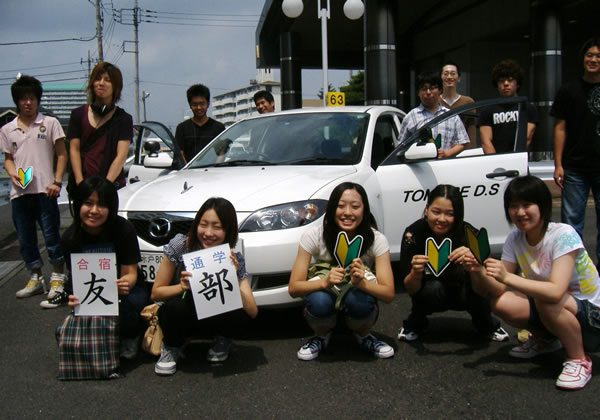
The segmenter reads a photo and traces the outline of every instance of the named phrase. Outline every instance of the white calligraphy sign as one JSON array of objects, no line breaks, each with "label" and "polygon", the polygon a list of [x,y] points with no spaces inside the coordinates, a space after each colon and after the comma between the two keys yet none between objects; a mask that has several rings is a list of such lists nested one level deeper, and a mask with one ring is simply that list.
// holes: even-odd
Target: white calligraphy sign
[{"label": "white calligraphy sign", "polygon": [[202,319],[241,308],[242,304],[236,269],[231,259],[231,252],[228,243],[214,247],[204,249],[183,255],[186,270],[192,274],[190,285],[198,319]]},{"label": "white calligraphy sign", "polygon": [[78,299],[80,304],[74,308],[75,315],[119,315],[119,305],[118,298],[116,260],[116,253],[77,253],[71,255],[71,269],[73,284],[73,293]]}]

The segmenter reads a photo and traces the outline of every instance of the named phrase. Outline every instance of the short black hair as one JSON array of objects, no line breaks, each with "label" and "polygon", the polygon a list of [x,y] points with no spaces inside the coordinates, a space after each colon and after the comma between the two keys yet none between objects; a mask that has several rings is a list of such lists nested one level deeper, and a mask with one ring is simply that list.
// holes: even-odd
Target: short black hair
[{"label": "short black hair", "polygon": [[192,98],[195,97],[202,97],[206,99],[207,103],[210,103],[210,92],[209,88],[202,84],[194,84],[188,88],[187,93],[186,91],[188,103],[191,103]]},{"label": "short black hair", "polygon": [[459,66],[457,63],[451,60],[447,60],[445,61],[444,61],[441,67],[440,74],[443,70],[443,67],[450,65],[456,67],[457,73],[459,77],[461,74]]},{"label": "short black hair", "polygon": [[516,80],[517,84],[517,89],[520,88],[524,79],[524,72],[522,68],[518,63],[518,62],[512,59],[506,59],[501,61],[494,66],[492,70],[492,86],[497,89],[500,79],[507,78],[512,78]]},{"label": "short black hair", "polygon": [[595,46],[599,48],[600,48],[600,36],[596,36],[589,38],[582,46],[580,50],[580,62],[583,63],[583,58],[584,60],[585,55],[589,49]]},{"label": "short black hair", "polygon": [[509,214],[509,208],[512,203],[519,202],[524,202],[536,204],[539,208],[540,212],[540,216],[544,224],[544,232],[545,232],[551,220],[552,214],[552,196],[550,191],[546,184],[541,179],[531,175],[528,175],[515,178],[508,184],[504,193],[504,204],[505,216],[508,222],[512,224]]},{"label": "short black hair", "polygon": [[41,99],[43,91],[42,86],[40,81],[34,77],[25,75],[21,75],[11,86],[11,94],[14,102],[16,106],[18,112],[20,112],[18,103],[25,95],[32,94],[36,97],[39,106]]},{"label": "short black hair", "polygon": [[433,86],[437,86],[440,90],[444,87],[440,75],[440,73],[436,72],[424,72],[426,73],[421,73],[417,76],[416,83],[416,87],[418,92],[425,84],[428,84],[433,87]]},{"label": "short black hair", "polygon": [[275,101],[273,95],[269,92],[265,90],[261,90],[257,92],[256,92],[253,97],[254,102],[256,103],[258,99],[264,98],[267,102],[272,103]]}]

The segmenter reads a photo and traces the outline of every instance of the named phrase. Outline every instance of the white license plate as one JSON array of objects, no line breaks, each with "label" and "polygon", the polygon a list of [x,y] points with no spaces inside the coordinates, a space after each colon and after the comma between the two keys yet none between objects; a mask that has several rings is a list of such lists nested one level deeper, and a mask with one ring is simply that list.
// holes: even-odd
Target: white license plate
[{"label": "white license plate", "polygon": [[138,265],[142,273],[143,279],[148,282],[154,282],[157,273],[164,254],[160,253],[153,253],[141,252],[142,261]]}]

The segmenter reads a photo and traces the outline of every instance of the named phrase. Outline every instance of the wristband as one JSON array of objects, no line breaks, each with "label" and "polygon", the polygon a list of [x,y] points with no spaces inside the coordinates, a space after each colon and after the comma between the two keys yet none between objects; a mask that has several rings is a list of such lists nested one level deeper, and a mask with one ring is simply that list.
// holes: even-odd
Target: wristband
[{"label": "wristband", "polygon": [[54,181],[53,183],[54,185],[60,187],[58,188],[62,188],[62,184],[63,186],[62,182]]}]

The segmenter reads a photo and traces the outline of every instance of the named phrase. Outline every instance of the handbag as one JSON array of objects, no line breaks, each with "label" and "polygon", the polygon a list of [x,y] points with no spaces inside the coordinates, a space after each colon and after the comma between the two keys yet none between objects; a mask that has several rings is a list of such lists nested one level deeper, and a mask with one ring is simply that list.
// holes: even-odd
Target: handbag
[{"label": "handbag", "polygon": [[59,380],[110,379],[120,377],[119,370],[120,365],[119,356],[119,316],[75,316],[71,312],[56,329],[56,335],[59,357]]},{"label": "handbag", "polygon": [[163,333],[158,320],[158,310],[161,306],[155,303],[145,307],[141,312],[141,317],[148,322],[148,327],[144,334],[142,342],[142,349],[146,352],[155,356],[159,356],[161,352],[161,347],[163,340]]}]

